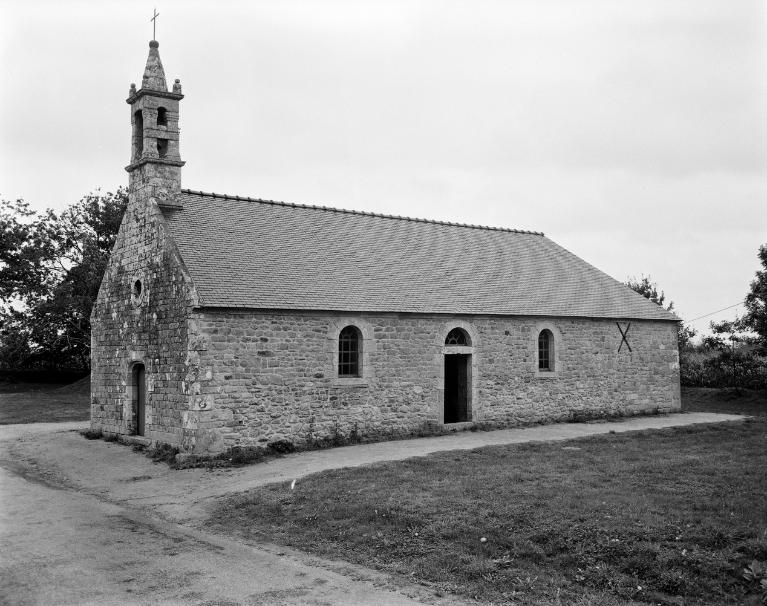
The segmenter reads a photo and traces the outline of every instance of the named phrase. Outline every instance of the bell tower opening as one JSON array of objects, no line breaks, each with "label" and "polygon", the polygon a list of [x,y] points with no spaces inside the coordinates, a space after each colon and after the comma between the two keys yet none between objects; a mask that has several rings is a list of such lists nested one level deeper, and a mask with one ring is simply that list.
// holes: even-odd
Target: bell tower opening
[{"label": "bell tower opening", "polygon": [[133,122],[132,161],[137,161],[141,156],[143,152],[143,139],[144,135],[142,111],[140,109],[134,112]]}]

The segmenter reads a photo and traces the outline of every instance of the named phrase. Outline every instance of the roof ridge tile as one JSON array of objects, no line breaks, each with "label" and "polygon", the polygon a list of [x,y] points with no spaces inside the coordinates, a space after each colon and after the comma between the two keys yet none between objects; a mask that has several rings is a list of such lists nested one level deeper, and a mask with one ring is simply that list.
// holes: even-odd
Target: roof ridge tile
[{"label": "roof ridge tile", "polygon": [[325,211],[365,216],[369,216],[402,221],[419,222],[456,227],[460,227],[490,231],[496,231],[540,236],[544,236],[544,232],[501,227],[480,225],[432,219],[412,217],[340,208],[291,202],[279,201],[235,195],[219,194],[212,192],[204,192],[200,190],[182,189],[181,193],[183,194],[260,203],[286,207]]}]

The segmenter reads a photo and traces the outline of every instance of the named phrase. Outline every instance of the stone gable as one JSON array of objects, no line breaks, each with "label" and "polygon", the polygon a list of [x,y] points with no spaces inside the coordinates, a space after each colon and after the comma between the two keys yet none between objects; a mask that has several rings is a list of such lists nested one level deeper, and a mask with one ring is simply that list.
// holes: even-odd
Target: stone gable
[{"label": "stone gable", "polygon": [[[151,427],[151,435],[174,443],[179,442],[183,433],[182,414],[187,408],[188,397],[182,388],[188,370],[187,345],[189,340],[187,319],[195,302],[194,290],[173,243],[167,234],[162,213],[154,200],[132,194],[92,313],[92,387],[91,410],[92,425],[115,434],[130,434],[136,431],[130,368],[136,364],[143,364],[146,369],[148,399],[152,402],[147,409],[147,427]],[[141,293],[136,293],[138,281]]]}]

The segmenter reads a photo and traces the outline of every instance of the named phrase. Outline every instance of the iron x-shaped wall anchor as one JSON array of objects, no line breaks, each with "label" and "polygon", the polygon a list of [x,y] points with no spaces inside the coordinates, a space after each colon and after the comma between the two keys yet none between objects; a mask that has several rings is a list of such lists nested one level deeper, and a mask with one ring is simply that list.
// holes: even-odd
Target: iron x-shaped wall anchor
[{"label": "iron x-shaped wall anchor", "polygon": [[627,339],[627,335],[630,329],[631,323],[629,322],[625,330],[625,331],[621,328],[620,323],[616,323],[621,334],[622,338],[621,342],[619,346],[618,352],[620,352],[623,344],[625,343],[629,351],[632,352],[630,345]]}]

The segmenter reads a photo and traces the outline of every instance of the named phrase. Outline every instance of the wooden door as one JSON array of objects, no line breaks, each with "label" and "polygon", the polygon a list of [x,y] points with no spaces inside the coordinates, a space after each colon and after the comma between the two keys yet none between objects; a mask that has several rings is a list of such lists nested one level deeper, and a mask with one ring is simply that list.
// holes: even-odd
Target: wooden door
[{"label": "wooden door", "polygon": [[145,369],[143,365],[137,365],[135,372],[135,396],[136,400],[135,404],[136,418],[136,434],[140,436],[145,436],[146,408],[146,394]]}]

